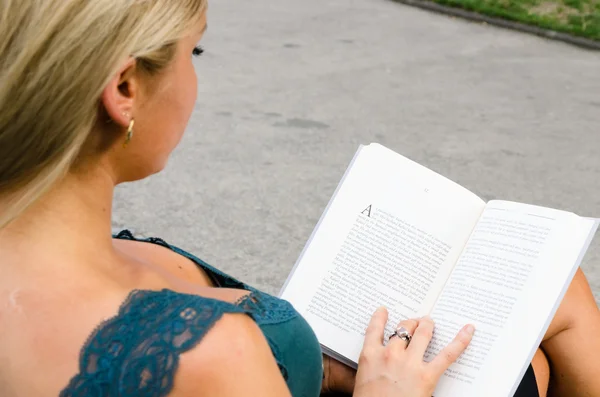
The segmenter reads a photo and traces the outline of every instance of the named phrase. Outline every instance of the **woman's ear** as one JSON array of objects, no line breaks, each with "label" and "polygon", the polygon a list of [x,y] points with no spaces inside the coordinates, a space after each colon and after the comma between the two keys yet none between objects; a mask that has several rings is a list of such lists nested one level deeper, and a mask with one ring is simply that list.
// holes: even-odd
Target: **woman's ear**
[{"label": "woman's ear", "polygon": [[108,115],[113,122],[124,127],[128,126],[130,122],[134,117],[133,112],[135,103],[139,98],[139,84],[136,71],[136,60],[130,57],[122,66],[109,82],[103,91],[101,98],[102,104]]}]

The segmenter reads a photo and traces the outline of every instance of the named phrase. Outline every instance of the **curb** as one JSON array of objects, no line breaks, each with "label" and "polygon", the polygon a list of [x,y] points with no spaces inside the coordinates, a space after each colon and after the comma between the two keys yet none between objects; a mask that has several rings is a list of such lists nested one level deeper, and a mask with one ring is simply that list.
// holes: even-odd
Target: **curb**
[{"label": "curb", "polygon": [[509,29],[536,35],[548,39],[560,41],[586,49],[600,51],[600,42],[582,37],[575,36],[565,33],[549,30],[534,26],[495,17],[491,17],[463,9],[442,5],[426,0],[393,0],[393,1],[407,5],[442,14],[462,18],[474,22],[485,23],[507,29]]}]

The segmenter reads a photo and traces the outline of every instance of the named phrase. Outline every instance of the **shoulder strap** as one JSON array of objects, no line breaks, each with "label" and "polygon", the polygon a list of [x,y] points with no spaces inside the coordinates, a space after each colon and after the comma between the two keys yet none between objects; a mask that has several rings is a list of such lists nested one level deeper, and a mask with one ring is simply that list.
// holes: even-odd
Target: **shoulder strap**
[{"label": "shoulder strap", "polygon": [[157,397],[165,396],[171,391],[175,374],[179,360],[179,355],[195,346],[218,320],[226,313],[242,313],[246,312],[243,308],[229,303],[193,295],[183,294],[168,290],[156,291],[137,290],[132,292],[119,310],[118,315],[101,324],[92,334],[82,349],[79,366],[79,372],[61,393],[60,397],[90,396]]},{"label": "shoulder strap", "polygon": [[130,240],[140,242],[144,242],[158,245],[171,250],[176,253],[187,258],[204,270],[219,287],[238,289],[254,290],[251,287],[229,275],[210,265],[206,262],[186,251],[176,246],[169,244],[165,240],[156,237],[142,238],[136,238],[129,230],[125,229],[116,234],[113,234],[113,238],[124,240]]}]

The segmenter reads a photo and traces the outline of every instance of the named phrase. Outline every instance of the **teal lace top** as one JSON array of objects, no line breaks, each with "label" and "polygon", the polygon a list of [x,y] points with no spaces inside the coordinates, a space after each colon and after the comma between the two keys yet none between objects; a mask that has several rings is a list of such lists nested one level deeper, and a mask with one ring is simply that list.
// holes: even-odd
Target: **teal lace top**
[{"label": "teal lace top", "polygon": [[[250,316],[261,329],[266,338],[283,377],[294,397],[319,397],[322,378],[322,363],[321,352],[317,339],[308,324],[289,303],[252,288],[212,267],[196,257],[157,238],[151,238],[138,241],[161,245],[190,259],[206,272],[218,287],[245,289],[251,293],[234,304],[195,295],[182,294],[169,290],[156,291],[140,290],[133,291],[122,305],[117,315],[98,326],[82,348],[79,365],[79,372],[61,393],[59,397],[152,397],[167,396],[172,388],[180,354],[196,346],[215,323],[226,313],[244,313]],[[123,231],[114,238],[136,240],[129,231]]]}]

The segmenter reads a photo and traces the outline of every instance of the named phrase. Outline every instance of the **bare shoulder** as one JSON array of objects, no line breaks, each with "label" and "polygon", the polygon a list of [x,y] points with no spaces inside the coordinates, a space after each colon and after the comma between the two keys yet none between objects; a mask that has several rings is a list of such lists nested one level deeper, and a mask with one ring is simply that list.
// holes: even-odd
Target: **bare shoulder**
[{"label": "bare shoulder", "polygon": [[137,261],[145,263],[167,272],[173,276],[201,286],[209,286],[212,284],[210,278],[194,263],[189,259],[166,247],[156,244],[146,242],[131,240],[113,239],[113,243],[116,249]]},{"label": "bare shoulder", "polygon": [[175,378],[174,389],[170,395],[174,397],[183,397],[203,395],[234,396],[245,395],[258,395],[268,397],[282,396],[289,397],[290,394],[266,340],[260,329],[252,319],[242,314],[225,314],[211,329],[198,345],[191,350],[181,355],[180,364]]}]

